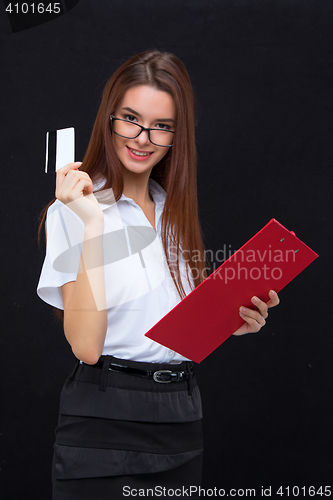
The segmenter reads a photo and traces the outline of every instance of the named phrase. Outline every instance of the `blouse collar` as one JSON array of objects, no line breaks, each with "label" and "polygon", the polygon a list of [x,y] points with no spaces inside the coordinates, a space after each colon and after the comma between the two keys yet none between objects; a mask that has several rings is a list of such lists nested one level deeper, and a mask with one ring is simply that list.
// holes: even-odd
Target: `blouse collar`
[{"label": "blouse collar", "polygon": [[[94,183],[94,194],[98,202],[101,209],[104,210],[108,208],[114,204],[115,200],[112,188],[107,189],[95,192],[95,191],[103,186],[105,182],[105,178],[102,178]],[[149,191],[152,196],[155,203],[157,209],[162,209],[164,205],[166,194],[165,190],[153,179],[149,178]],[[124,201],[131,204],[136,205],[133,199],[126,196],[123,193],[117,203]]]}]

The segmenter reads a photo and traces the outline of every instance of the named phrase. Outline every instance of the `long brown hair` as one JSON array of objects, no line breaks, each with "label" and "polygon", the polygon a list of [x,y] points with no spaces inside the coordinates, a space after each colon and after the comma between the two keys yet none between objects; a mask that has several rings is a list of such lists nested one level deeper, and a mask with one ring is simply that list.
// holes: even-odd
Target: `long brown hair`
[{"label": "long brown hair", "polygon": [[[123,64],[108,81],[105,87],[87,150],[80,169],[88,173],[93,181],[102,175],[107,179],[102,189],[112,188],[117,202],[121,196],[123,189],[122,168],[114,147],[110,125],[110,115],[115,113],[128,89],[135,86],[148,85],[172,95],[176,110],[176,124],[173,145],[159,163],[152,168],[151,176],[166,190],[166,198],[161,221],[162,235],[162,243],[171,274],[181,299],[186,295],[180,275],[179,264],[180,253],[186,250],[187,272],[187,280],[192,280],[196,288],[207,276],[205,264],[203,240],[198,215],[196,159],[194,97],[189,75],[183,63],[172,53],[151,50],[136,55]],[[54,200],[44,209],[39,230],[40,232],[47,209]]]}]

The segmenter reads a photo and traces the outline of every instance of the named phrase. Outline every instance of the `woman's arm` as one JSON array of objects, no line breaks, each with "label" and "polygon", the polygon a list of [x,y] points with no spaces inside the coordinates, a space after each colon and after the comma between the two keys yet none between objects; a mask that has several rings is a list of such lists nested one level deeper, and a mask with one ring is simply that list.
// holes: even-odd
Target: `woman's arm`
[{"label": "woman's arm", "polygon": [[75,356],[87,364],[95,364],[102,353],[107,329],[107,315],[105,293],[103,243],[104,221],[103,214],[96,199],[92,193],[93,187],[90,177],[84,172],[78,171],[79,163],[73,163],[65,166],[57,172],[57,182],[56,197],[77,214],[85,224],[84,240],[82,246],[79,271],[75,282],[69,282],[62,286],[62,291],[64,310],[64,332]]},{"label": "woman's arm", "polygon": [[[105,302],[105,291],[103,257],[103,233],[104,225],[96,225],[93,227],[86,226],[85,231],[85,236],[82,248],[80,267],[80,271],[75,282],[70,282],[62,286],[62,291],[64,307],[64,332],[66,337],[72,348],[74,355],[79,359],[88,364],[95,364],[102,353],[104,344],[107,327],[107,314]],[[85,263],[90,262],[89,268],[94,267],[87,272]]]}]

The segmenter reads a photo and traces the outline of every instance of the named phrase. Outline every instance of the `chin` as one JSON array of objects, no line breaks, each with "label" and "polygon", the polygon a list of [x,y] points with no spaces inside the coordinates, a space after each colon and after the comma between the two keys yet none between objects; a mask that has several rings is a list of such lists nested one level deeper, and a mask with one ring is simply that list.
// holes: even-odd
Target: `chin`
[{"label": "chin", "polygon": [[133,165],[126,165],[125,161],[124,163],[123,161],[122,164],[123,170],[133,173],[139,174],[144,173],[148,171],[150,173],[151,169],[152,171],[153,166]]}]

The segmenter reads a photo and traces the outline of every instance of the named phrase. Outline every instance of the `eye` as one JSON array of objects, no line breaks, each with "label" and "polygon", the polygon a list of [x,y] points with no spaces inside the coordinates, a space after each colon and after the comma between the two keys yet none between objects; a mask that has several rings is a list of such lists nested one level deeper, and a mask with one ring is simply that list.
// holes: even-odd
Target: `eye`
[{"label": "eye", "polygon": [[159,123],[157,124],[156,124],[155,128],[157,128],[165,130],[171,130],[171,127],[168,125],[163,123]]},{"label": "eye", "polygon": [[135,116],[128,114],[126,115],[124,115],[124,119],[128,120],[129,121],[135,121],[137,120]]}]

